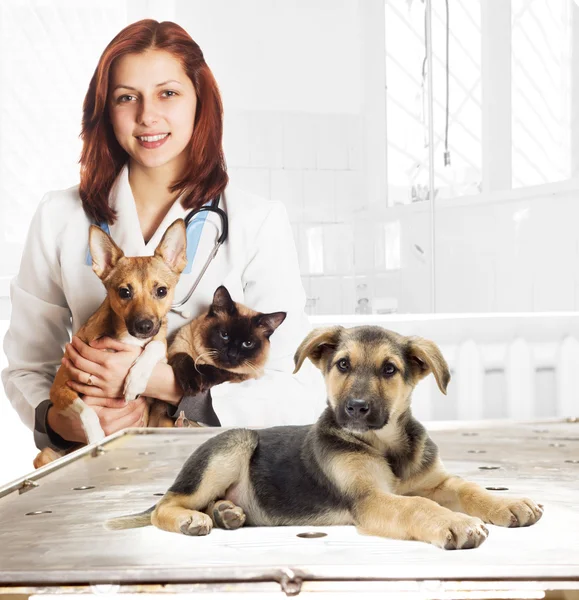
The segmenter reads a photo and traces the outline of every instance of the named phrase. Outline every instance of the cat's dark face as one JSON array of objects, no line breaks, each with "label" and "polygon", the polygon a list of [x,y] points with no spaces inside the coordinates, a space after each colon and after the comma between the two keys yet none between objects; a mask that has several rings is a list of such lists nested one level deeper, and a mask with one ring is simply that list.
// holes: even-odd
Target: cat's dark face
[{"label": "cat's dark face", "polygon": [[215,293],[213,301],[205,320],[204,335],[204,346],[210,353],[209,357],[212,364],[217,367],[234,372],[252,374],[256,377],[261,375],[268,356],[270,344],[269,339],[277,327],[282,323],[286,316],[285,312],[270,313],[266,314],[254,311],[240,304],[233,302],[225,286],[220,286]]}]

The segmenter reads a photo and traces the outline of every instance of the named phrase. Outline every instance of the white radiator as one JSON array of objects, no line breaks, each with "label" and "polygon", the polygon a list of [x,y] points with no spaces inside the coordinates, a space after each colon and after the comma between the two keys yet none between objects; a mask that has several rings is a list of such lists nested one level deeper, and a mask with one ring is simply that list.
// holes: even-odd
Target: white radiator
[{"label": "white radiator", "polygon": [[414,414],[421,420],[469,420],[511,418],[521,420],[529,420],[542,418],[579,416],[579,313],[557,313],[553,314],[404,315],[317,316],[310,318],[314,326],[338,324],[348,327],[365,324],[379,325],[405,335],[418,335],[432,340],[438,344],[450,367],[452,376],[446,397],[439,391],[433,377],[429,377],[417,387],[413,397]]}]

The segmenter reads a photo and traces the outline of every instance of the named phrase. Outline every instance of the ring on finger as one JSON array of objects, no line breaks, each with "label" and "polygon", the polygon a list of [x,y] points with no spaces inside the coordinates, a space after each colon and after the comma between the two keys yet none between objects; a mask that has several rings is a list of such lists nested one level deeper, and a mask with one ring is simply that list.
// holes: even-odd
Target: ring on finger
[{"label": "ring on finger", "polygon": [[86,385],[91,386],[92,386],[92,376],[93,375],[89,374],[86,384]]}]

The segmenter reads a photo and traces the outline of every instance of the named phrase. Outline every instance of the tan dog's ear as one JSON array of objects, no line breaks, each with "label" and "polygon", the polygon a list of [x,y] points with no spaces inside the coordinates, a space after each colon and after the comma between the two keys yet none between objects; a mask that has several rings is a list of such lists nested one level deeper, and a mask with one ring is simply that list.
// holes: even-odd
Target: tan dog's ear
[{"label": "tan dog's ear", "polygon": [[116,264],[124,255],[121,249],[115,243],[110,236],[99,227],[95,225],[91,225],[89,231],[89,244],[92,260],[92,268],[95,273],[101,280],[105,279]]},{"label": "tan dog's ear", "polygon": [[168,227],[155,251],[154,255],[162,259],[170,269],[179,274],[183,271],[187,264],[187,255],[186,251],[187,241],[185,224],[183,219],[178,219]]},{"label": "tan dog's ear", "polygon": [[339,326],[325,328],[318,328],[311,331],[302,342],[296,351],[294,358],[295,369],[294,374],[298,371],[306,358],[309,358],[316,367],[321,370],[323,365],[322,360],[323,356],[326,351],[336,349],[342,334],[346,328]]},{"label": "tan dog's ear", "polygon": [[446,394],[447,387],[450,380],[450,373],[449,368],[439,348],[434,342],[417,336],[407,338],[408,344],[407,348],[411,364],[411,368],[415,378],[416,383],[421,379],[425,377],[432,372],[441,391]]}]

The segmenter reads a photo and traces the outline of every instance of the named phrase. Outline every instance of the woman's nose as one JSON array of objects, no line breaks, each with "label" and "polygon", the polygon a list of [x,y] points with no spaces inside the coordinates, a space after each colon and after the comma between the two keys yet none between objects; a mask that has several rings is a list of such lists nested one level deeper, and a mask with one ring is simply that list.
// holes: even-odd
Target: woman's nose
[{"label": "woman's nose", "polygon": [[159,113],[158,108],[155,102],[151,100],[142,100],[139,111],[138,116],[138,120],[141,124],[146,125],[151,125],[155,123],[159,120]]}]

